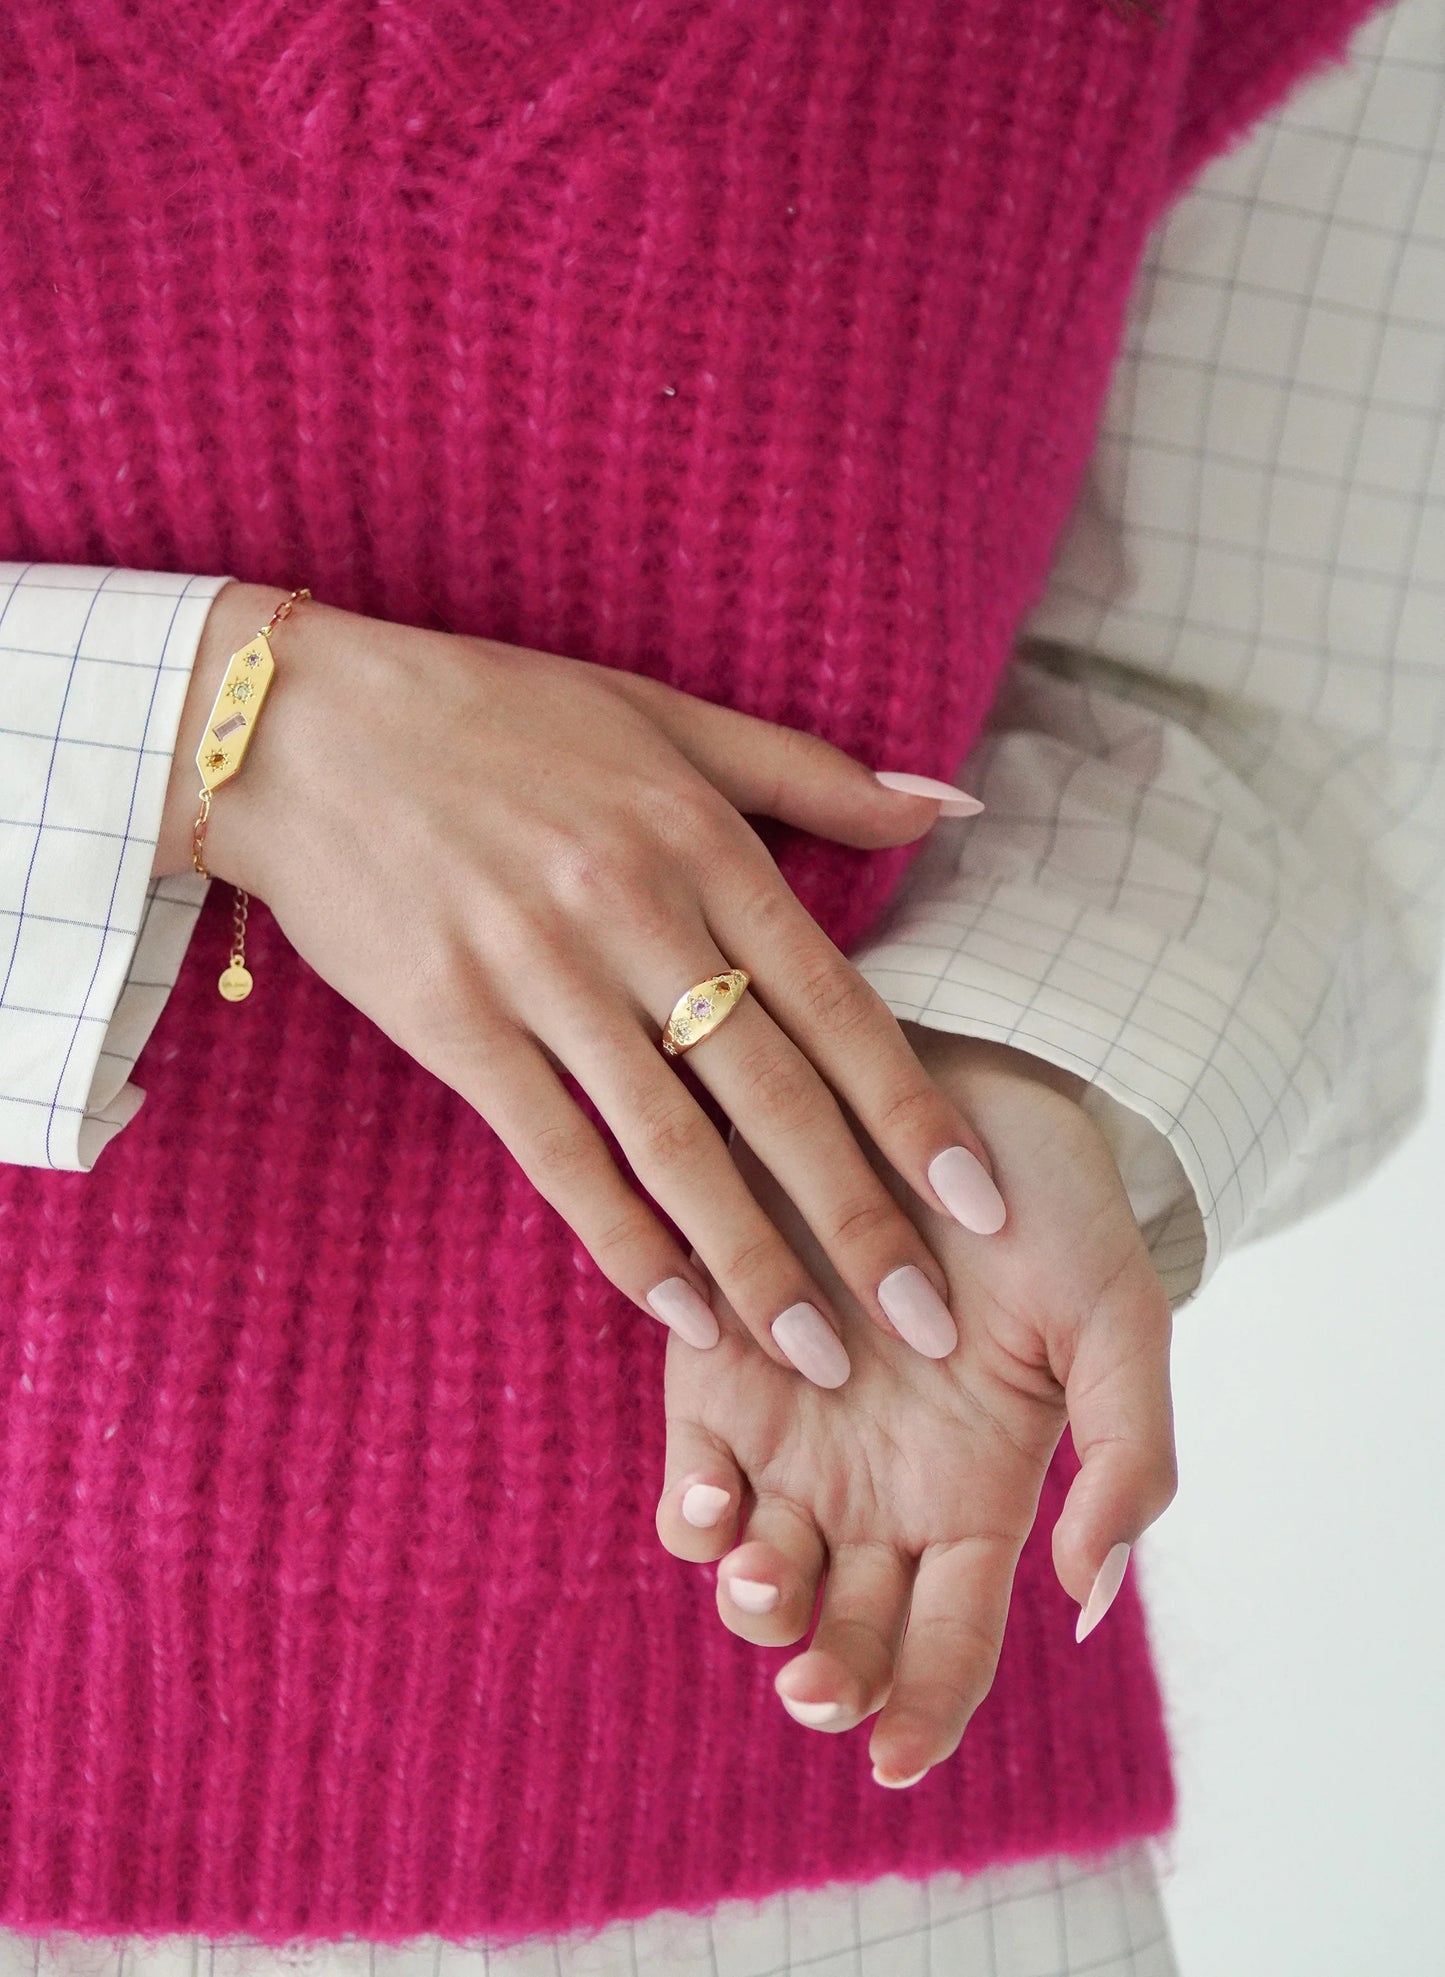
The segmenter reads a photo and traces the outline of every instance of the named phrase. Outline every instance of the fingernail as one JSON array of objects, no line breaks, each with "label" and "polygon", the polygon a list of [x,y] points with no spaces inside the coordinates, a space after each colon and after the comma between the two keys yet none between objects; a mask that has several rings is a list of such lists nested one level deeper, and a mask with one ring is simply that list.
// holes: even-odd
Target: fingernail
[{"label": "fingernail", "polygon": [[848,1354],[841,1340],[817,1308],[806,1302],[798,1302],[786,1309],[771,1325],[771,1333],[780,1349],[795,1367],[809,1379],[824,1388],[836,1388],[845,1383],[851,1370]]},{"label": "fingernail", "polygon": [[717,1344],[720,1337],[720,1328],[715,1315],[707,1302],[694,1287],[684,1279],[674,1276],[662,1281],[647,1293],[647,1301],[655,1313],[688,1343],[700,1349],[707,1349]]},{"label": "fingernail", "polygon": [[912,1776],[900,1779],[893,1779],[884,1777],[875,1763],[872,1773],[875,1783],[891,1789],[902,1789],[912,1786],[924,1778],[931,1767],[927,1767]]},{"label": "fingernail", "polygon": [[961,1146],[952,1146],[935,1156],[927,1170],[929,1180],[948,1210],[960,1224],[974,1233],[989,1234],[997,1232],[1006,1221],[1006,1208],[1000,1193],[987,1171],[973,1154]]},{"label": "fingernail", "polygon": [[976,815],[984,809],[983,803],[955,785],[932,778],[907,772],[875,772],[875,777],[884,787],[903,793],[941,799],[940,815],[959,817]]},{"label": "fingernail", "polygon": [[1085,1605],[1081,1610],[1076,1629],[1076,1642],[1081,1642],[1106,1614],[1123,1582],[1131,1550],[1129,1543],[1120,1542],[1111,1549],[1099,1571]]},{"label": "fingernail", "polygon": [[761,1615],[770,1611],[777,1605],[779,1598],[779,1587],[734,1576],[727,1581],[728,1594],[733,1603],[749,1614]]},{"label": "fingernail", "polygon": [[957,1328],[946,1304],[921,1269],[911,1263],[894,1270],[879,1283],[877,1292],[880,1303],[902,1338],[920,1353],[932,1359],[945,1357],[958,1343]]},{"label": "fingernail", "polygon": [[730,1500],[729,1492],[718,1487],[697,1483],[692,1485],[684,1492],[681,1503],[681,1515],[690,1526],[701,1529],[712,1529],[720,1520]]},{"label": "fingernail", "polygon": [[781,1694],[780,1699],[788,1713],[800,1723],[808,1727],[822,1727],[840,1718],[843,1713],[842,1705],[836,1702],[818,1702],[810,1703],[796,1700]]}]

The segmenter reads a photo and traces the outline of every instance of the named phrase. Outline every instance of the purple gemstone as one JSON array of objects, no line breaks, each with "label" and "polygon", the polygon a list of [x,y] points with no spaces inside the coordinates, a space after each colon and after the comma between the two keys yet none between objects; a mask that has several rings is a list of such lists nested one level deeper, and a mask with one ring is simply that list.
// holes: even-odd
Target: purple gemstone
[{"label": "purple gemstone", "polygon": [[690,1013],[699,1020],[708,1016],[711,1012],[712,1006],[711,1001],[706,998],[695,998],[690,1005]]}]

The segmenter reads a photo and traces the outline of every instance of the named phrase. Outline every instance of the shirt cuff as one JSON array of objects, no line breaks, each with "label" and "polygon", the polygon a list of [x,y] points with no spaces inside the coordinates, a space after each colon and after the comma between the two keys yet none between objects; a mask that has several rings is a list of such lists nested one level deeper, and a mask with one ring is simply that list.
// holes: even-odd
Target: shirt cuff
[{"label": "shirt cuff", "polygon": [[0,953],[5,960],[0,1008],[0,1160],[54,1169],[89,1171],[106,1145],[138,1112],[145,1094],[127,1080],[174,984],[210,883],[198,873],[150,877],[180,721],[201,635],[214,595],[232,579],[90,566],[0,564],[0,656],[17,691],[6,712],[5,759],[15,770],[0,853]]},{"label": "shirt cuff", "polygon": [[[1072,914],[1068,925],[1041,926],[1051,904],[1036,897],[975,903],[967,938],[960,941],[954,915],[944,909],[931,929],[926,898],[908,903],[905,924],[870,942],[850,958],[899,1018],[944,1031],[1005,1043],[1085,1079],[1089,1086],[1080,1103],[1109,1143],[1156,1270],[1174,1309],[1197,1295],[1218,1260],[1221,1233],[1214,1212],[1216,1191],[1180,1103],[1193,1079],[1155,1037],[1146,1055],[1127,1023],[1100,1022],[1102,1000],[1148,1027],[1149,969],[1142,956],[1121,955],[1114,941],[1093,941]],[[1089,974],[1088,993],[1072,997],[1064,984],[1049,981],[1046,951],[1055,952],[1066,934],[1072,964]],[[1133,980],[1120,977],[1132,958],[1137,966]]]}]

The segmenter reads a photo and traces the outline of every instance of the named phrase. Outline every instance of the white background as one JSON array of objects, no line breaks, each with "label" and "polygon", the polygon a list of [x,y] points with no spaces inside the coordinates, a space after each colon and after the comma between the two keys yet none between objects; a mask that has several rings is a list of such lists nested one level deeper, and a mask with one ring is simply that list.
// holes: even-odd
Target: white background
[{"label": "white background", "polygon": [[1440,1697],[1445,1629],[1445,1064],[1437,1041],[1430,1117],[1361,1189],[1284,1234],[1234,1252],[1196,1303],[1175,1314],[1174,1380],[1180,1495],[1135,1549],[1176,1745],[1182,1816],[1176,1838],[1159,1858],[1182,1977],[1425,1977],[1445,1970],[1445,1714]]}]

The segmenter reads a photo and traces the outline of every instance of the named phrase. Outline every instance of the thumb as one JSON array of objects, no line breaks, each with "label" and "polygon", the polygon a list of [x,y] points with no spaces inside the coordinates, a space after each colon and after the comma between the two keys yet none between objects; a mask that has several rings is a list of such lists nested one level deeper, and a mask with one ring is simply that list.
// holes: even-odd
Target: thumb
[{"label": "thumb", "polygon": [[1083,1322],[1064,1386],[1072,1438],[1081,1463],[1053,1532],[1053,1561],[1061,1586],[1081,1607],[1075,1639],[1082,1640],[1103,1617],[1122,1582],[1133,1543],[1173,1500],[1178,1484],[1169,1365],[1172,1317],[1164,1289],[1141,1247],[1138,1264],[1115,1281],[1108,1295]]},{"label": "thumb", "polygon": [[664,732],[672,743],[740,813],[769,816],[824,837],[859,848],[878,848],[911,842],[929,829],[940,815],[974,815],[984,806],[953,785],[910,775],[909,782],[931,784],[937,795],[889,790],[866,765],[816,735],[710,702],[639,674],[613,673],[610,683]]}]

